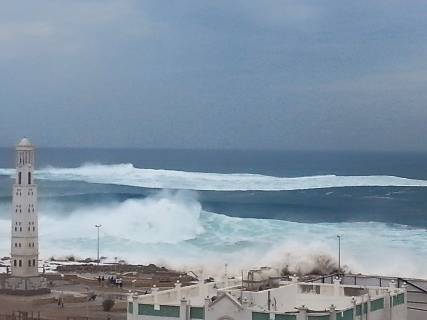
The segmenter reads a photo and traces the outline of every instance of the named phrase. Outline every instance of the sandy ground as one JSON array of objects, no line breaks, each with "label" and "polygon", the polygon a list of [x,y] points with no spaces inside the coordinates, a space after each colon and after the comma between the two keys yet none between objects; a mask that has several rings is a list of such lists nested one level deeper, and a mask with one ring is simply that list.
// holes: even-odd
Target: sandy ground
[{"label": "sandy ground", "polygon": [[[0,295],[0,314],[10,314],[17,311],[27,312],[30,317],[32,313],[36,317],[40,311],[40,319],[65,320],[69,317],[82,316],[95,320],[102,319],[121,320],[126,319],[126,289],[121,289],[100,287],[96,284],[92,285],[83,284],[79,284],[63,281],[55,281],[52,288],[53,292],[49,295],[45,295],[32,297],[21,297],[5,295]],[[116,302],[115,306],[111,312],[106,312],[102,310],[102,302],[105,297],[114,297]],[[65,297],[64,308],[59,308],[57,302],[53,301],[46,304],[40,304],[40,299],[49,300],[58,297],[61,293]],[[82,294],[84,302],[73,302],[67,301],[66,294],[78,294],[82,300]],[[96,293],[97,297],[95,301],[87,301],[86,296],[88,291]]]},{"label": "sandy ground", "polygon": [[99,320],[103,319],[120,320],[126,319],[126,313],[123,311],[103,312],[100,303],[95,302],[83,303],[65,303],[64,308],[58,308],[57,304],[53,304],[38,306],[34,306],[30,299],[18,299],[4,296],[0,296],[0,304],[1,314],[9,314],[18,310],[28,312],[29,316],[33,313],[36,320],[39,311],[41,319],[65,319],[68,317],[77,316],[86,316],[90,319]]}]

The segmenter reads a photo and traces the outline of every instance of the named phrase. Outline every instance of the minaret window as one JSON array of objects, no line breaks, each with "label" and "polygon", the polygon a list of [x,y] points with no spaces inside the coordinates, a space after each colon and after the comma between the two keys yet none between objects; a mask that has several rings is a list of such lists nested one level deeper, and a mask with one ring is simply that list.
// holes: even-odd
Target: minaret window
[{"label": "minaret window", "polygon": [[33,261],[33,266],[36,266],[36,262],[34,258]]},{"label": "minaret window", "polygon": [[18,174],[18,184],[21,185],[22,179],[22,174],[20,171]]},{"label": "minaret window", "polygon": [[31,185],[32,183],[32,179],[31,172],[28,172],[28,184]]},{"label": "minaret window", "polygon": [[22,260],[19,260],[19,267],[22,267]]},{"label": "minaret window", "polygon": [[14,267],[18,266],[17,265],[17,260],[14,260]]}]

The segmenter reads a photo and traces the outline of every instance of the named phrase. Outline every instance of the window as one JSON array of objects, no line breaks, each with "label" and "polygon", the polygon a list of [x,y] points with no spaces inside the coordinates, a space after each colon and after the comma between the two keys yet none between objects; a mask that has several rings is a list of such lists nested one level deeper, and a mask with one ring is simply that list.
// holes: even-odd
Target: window
[{"label": "window", "polygon": [[17,231],[17,227],[15,227],[15,231]]},{"label": "window", "polygon": [[21,243],[19,243],[19,248],[21,248]]},{"label": "window", "polygon": [[35,227],[33,227],[33,231],[35,231]]},{"label": "window", "polygon": [[31,260],[28,260],[28,266],[31,267]]},{"label": "window", "polygon": [[15,243],[15,247],[17,247],[17,243]]},{"label": "window", "polygon": [[22,267],[22,260],[19,260],[19,267]]},{"label": "window", "polygon": [[32,179],[31,172],[28,172],[28,184],[31,185],[32,181]]},{"label": "window", "polygon": [[22,227],[20,227],[20,232],[22,232]]},{"label": "window", "polygon": [[14,260],[14,267],[18,266],[17,265],[17,260]]},{"label": "window", "polygon": [[37,266],[36,265],[36,261],[37,260],[33,259],[33,267]]},{"label": "window", "polygon": [[20,171],[18,174],[18,184],[21,185],[22,179],[22,174]]}]

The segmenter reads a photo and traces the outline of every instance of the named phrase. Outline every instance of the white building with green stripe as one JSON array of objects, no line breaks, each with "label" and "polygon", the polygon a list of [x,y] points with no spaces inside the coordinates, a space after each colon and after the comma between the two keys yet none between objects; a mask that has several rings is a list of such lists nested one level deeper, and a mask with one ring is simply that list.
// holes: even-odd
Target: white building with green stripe
[{"label": "white building with green stripe", "polygon": [[341,285],[338,280],[331,284],[281,281],[279,288],[257,291],[248,291],[241,288],[239,280],[228,280],[226,286],[224,282],[204,283],[182,288],[178,283],[174,289],[161,291],[154,287],[152,293],[147,295],[129,295],[127,320],[407,320],[407,301],[405,288],[398,288],[393,284],[386,288],[382,287],[366,287],[347,285]]}]

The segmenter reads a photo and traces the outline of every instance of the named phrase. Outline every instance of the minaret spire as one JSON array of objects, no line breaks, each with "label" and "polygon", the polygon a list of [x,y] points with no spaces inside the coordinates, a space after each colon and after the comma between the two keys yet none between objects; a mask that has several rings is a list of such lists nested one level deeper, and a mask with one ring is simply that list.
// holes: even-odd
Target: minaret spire
[{"label": "minaret spire", "polygon": [[39,275],[38,268],[39,245],[38,236],[38,217],[37,186],[34,179],[35,161],[35,148],[27,138],[23,138],[16,147],[16,176],[13,188],[11,227],[11,274],[6,278],[4,282],[0,282],[0,293],[4,293],[16,295],[37,295],[51,292],[47,285],[47,279]]},{"label": "minaret spire", "polygon": [[16,148],[16,177],[13,192],[11,246],[11,264],[12,276],[23,277],[31,277],[38,276],[38,223],[37,200],[37,186],[34,181],[35,153],[35,148],[27,138],[23,138]]}]

